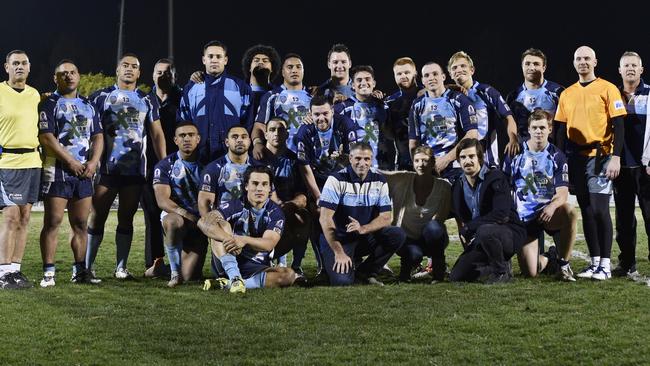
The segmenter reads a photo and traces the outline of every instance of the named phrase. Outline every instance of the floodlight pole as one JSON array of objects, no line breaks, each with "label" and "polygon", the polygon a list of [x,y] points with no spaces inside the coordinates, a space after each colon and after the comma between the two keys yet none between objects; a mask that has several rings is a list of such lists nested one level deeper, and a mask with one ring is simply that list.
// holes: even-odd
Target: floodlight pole
[{"label": "floodlight pole", "polygon": [[168,0],[168,58],[173,60],[174,56],[174,49],[173,45],[174,41],[173,36],[173,0]]},{"label": "floodlight pole", "polygon": [[123,53],[123,38],[124,18],[125,4],[125,0],[121,0],[120,11],[120,16],[118,37],[117,60],[118,63],[120,58]]}]

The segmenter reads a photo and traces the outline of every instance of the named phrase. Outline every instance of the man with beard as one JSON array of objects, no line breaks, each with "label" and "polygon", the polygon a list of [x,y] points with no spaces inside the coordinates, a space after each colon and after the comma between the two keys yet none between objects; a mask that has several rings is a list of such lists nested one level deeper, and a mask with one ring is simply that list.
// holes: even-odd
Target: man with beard
[{"label": "man with beard", "polygon": [[496,284],[509,282],[511,278],[510,259],[522,245],[526,235],[525,230],[519,219],[511,194],[510,185],[507,178],[501,170],[484,165],[483,150],[480,141],[474,138],[461,140],[456,147],[456,157],[464,173],[455,182],[452,188],[452,210],[456,218],[463,224],[459,226],[459,238],[465,249],[453,267],[449,276],[450,282],[483,280],[485,284]]},{"label": "man with beard", "polygon": [[[298,151],[297,156],[301,173],[309,195],[310,209],[316,220],[318,219],[318,210],[312,204],[319,201],[323,187],[328,177],[335,172],[343,168],[347,161],[350,145],[357,140],[358,127],[350,119],[334,114],[330,98],[323,96],[316,96],[311,99],[310,106],[310,116],[313,123],[302,125],[296,135],[296,142]],[[316,256],[319,272],[321,273],[323,263],[318,244],[322,231],[320,225],[316,223],[313,227],[311,235],[311,243]]]},{"label": "man with beard", "polygon": [[521,65],[524,78],[524,83],[518,88],[507,96],[506,101],[510,107],[517,125],[519,141],[524,142],[529,138],[528,129],[528,118],[534,110],[539,109],[546,111],[553,117],[557,108],[558,97],[565,88],[560,85],[550,80],[546,80],[544,76],[547,66],[547,59],[545,55],[540,49],[529,48],[521,55]]},{"label": "man with beard", "polygon": [[472,80],[475,70],[473,61],[469,55],[462,50],[453,54],[448,61],[448,72],[456,84],[468,91],[468,97],[472,102],[478,121],[478,139],[484,142],[487,163],[491,165],[499,165],[504,153],[512,156],[519,152],[519,145],[517,135],[517,125],[508,106],[498,90],[489,85]]},{"label": "man with beard", "polygon": [[373,157],[372,168],[378,168],[386,170],[394,169],[394,156],[390,157],[386,148],[387,142],[386,132],[388,121],[387,107],[381,100],[376,98],[374,94],[376,83],[373,67],[366,65],[361,65],[353,68],[351,72],[353,83],[354,95],[340,103],[336,103],[334,107],[335,113],[339,114],[353,121],[359,129],[357,137],[358,141],[368,143],[373,149]]},{"label": "man with beard", "polygon": [[159,109],[157,101],[136,88],[137,81],[140,75],[140,62],[135,54],[125,54],[119,61],[116,72],[117,80],[116,85],[94,92],[90,98],[101,117],[105,144],[99,171],[100,176],[95,187],[93,198],[93,205],[88,226],[88,247],[86,253],[86,268],[91,270],[104,235],[104,227],[111,207],[119,193],[118,224],[115,232],[116,254],[117,260],[114,276],[120,280],[131,279],[132,276],[127,269],[127,263],[133,236],[133,218],[137,210],[143,186],[146,184],[146,135],[151,134],[154,150],[158,159],[162,159],[166,154],[166,144],[158,113]]},{"label": "man with beard", "polygon": [[246,126],[249,121],[251,111],[251,87],[245,82],[226,73],[225,68],[228,62],[227,49],[226,45],[218,41],[211,41],[204,46],[202,61],[205,66],[205,83],[197,83],[191,81],[185,86],[177,119],[181,121],[185,120],[194,122],[197,126],[202,137],[199,147],[199,159],[204,165],[223,156],[228,152],[224,144],[227,137],[227,131],[234,126]]},{"label": "man with beard", "polygon": [[261,159],[265,148],[264,135],[268,121],[274,117],[279,117],[288,122],[288,133],[287,146],[291,151],[296,152],[296,148],[294,138],[298,129],[303,123],[303,119],[307,116],[309,108],[309,103],[311,96],[303,86],[304,68],[301,57],[296,54],[291,53],[286,55],[283,61],[282,68],[283,83],[280,87],[268,92],[263,96],[252,133],[253,143],[253,156],[257,159]]},{"label": "man with beard", "polygon": [[21,271],[21,265],[27,240],[29,222],[32,204],[38,200],[38,192],[40,181],[42,163],[38,151],[38,106],[40,99],[38,91],[26,84],[31,65],[27,54],[20,50],[14,50],[7,54],[4,66],[8,76],[8,80],[0,84],[0,191],[0,207],[3,216],[0,228],[0,289],[11,289],[32,287],[31,283]]},{"label": "man with beard", "polygon": [[[145,270],[144,277],[154,277],[168,274],[163,260],[164,252],[162,230],[160,219],[161,211],[156,203],[153,185],[153,171],[158,160],[152,150],[147,150],[147,182],[142,191],[141,206],[144,212],[145,228]],[[182,91],[176,84],[176,69],[172,60],[164,58],[155,63],[152,77],[154,82],[154,87],[149,95],[150,99],[157,99],[159,106],[159,112],[161,124],[165,136],[166,152],[170,154],[178,150],[174,142],[177,112],[179,107]],[[151,147],[152,141],[148,135],[147,145]]]},{"label": "man with beard", "polygon": [[[610,261],[613,231],[609,205],[612,192],[612,181],[618,177],[620,170],[620,159],[624,145],[626,109],[619,90],[611,83],[595,76],[595,69],[597,62],[595,51],[588,46],[580,46],[574,53],[573,65],[579,77],[579,81],[566,89],[560,96],[555,119],[558,123],[557,143],[559,148],[567,152],[569,177],[579,204],[583,222],[583,230],[591,259],[591,264],[577,274],[578,277],[605,280],[611,278],[611,265]],[[564,139],[566,139],[566,149],[564,149]]]},{"label": "man with beard", "polygon": [[477,118],[470,100],[463,94],[446,88],[444,83],[446,76],[440,65],[434,62],[428,62],[422,68],[422,82],[426,90],[423,95],[415,99],[410,111],[409,122],[409,148],[412,152],[418,145],[426,145],[433,149],[435,160],[435,172],[452,183],[462,173],[457,162],[455,146],[463,139],[477,137]]},{"label": "man with beard", "polygon": [[647,125],[649,85],[644,83],[641,77],[643,70],[642,61],[638,53],[627,51],[621,57],[619,63],[619,70],[622,80],[622,84],[619,88],[624,99],[627,113],[625,117],[625,140],[619,177],[614,180],[614,198],[616,205],[616,237],[620,250],[618,266],[612,272],[613,276],[627,276],[636,274],[636,231],[635,198],[637,198],[644,222],[646,235],[650,235],[650,179],[645,167],[649,161],[643,162],[643,148],[650,137],[650,132]]},{"label": "man with beard", "polygon": [[98,166],[103,148],[103,137],[99,117],[92,105],[86,98],[78,95],[78,88],[80,77],[76,64],[69,60],[62,60],[56,65],[54,77],[58,89],[39,104],[39,139],[44,149],[45,156],[42,177],[41,194],[45,210],[43,226],[40,237],[41,251],[43,262],[43,278],[40,283],[41,287],[55,286],[55,256],[59,229],[67,207],[71,233],[70,243],[74,259],[71,281],[76,284],[90,281],[84,261],[85,257],[87,234],[87,221],[90,210],[93,191],[92,179]]},{"label": "man with beard", "polygon": [[[244,172],[251,164],[248,151],[251,143],[249,135],[246,129],[242,126],[233,126],[228,130],[225,142],[228,152],[226,155],[208,164],[203,171],[203,176],[201,188],[198,197],[199,212],[202,217],[215,208],[225,203],[241,198],[243,194],[243,186],[242,184]],[[212,270],[215,275],[223,271],[218,268],[214,255],[212,261]],[[226,260],[232,260],[228,256]]]},{"label": "man with beard", "polygon": [[352,66],[351,61],[351,57],[349,48],[343,44],[334,44],[328,52],[327,61],[327,65],[330,72],[330,78],[317,88],[316,95],[324,95],[332,99],[335,104],[353,96],[354,92],[352,88],[352,80],[350,77],[349,71]]},{"label": "man with beard", "polygon": [[393,68],[394,78],[399,90],[385,99],[389,111],[390,131],[394,141],[394,147],[396,152],[397,170],[413,170],[409,148],[408,125],[408,118],[411,106],[418,93],[421,88],[416,82],[417,74],[416,65],[410,57],[401,57],[395,61]]}]

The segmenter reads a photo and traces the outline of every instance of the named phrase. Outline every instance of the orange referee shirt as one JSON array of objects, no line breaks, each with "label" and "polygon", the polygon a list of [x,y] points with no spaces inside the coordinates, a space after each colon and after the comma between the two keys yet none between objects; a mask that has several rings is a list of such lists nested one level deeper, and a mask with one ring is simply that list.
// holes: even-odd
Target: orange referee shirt
[{"label": "orange referee shirt", "polygon": [[[578,82],[572,85],[562,92],[559,99],[558,106],[554,119],[567,124],[567,136],[570,141],[578,145],[588,145],[593,143],[600,142],[606,155],[612,152],[613,134],[612,118],[626,115],[625,104],[617,87],[613,84],[600,78],[596,78],[593,82],[584,87]],[[583,151],[586,156],[596,156],[596,149]]]}]

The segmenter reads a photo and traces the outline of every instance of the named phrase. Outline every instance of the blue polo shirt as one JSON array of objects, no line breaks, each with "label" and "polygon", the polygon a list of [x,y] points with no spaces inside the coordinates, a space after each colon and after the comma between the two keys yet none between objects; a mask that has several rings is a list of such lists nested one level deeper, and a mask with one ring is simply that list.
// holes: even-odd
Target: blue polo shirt
[{"label": "blue polo shirt", "polygon": [[621,94],[626,102],[626,110],[627,114],[624,118],[625,124],[625,141],[623,153],[621,157],[621,165],[627,167],[637,167],[643,165],[641,161],[643,152],[646,123],[647,108],[648,96],[650,92],[650,85],[646,84],[641,80],[639,85],[632,96],[628,96],[624,91],[622,87],[620,88]]},{"label": "blue polo shirt", "polygon": [[346,225],[350,222],[349,217],[355,218],[362,226],[369,223],[383,212],[392,212],[392,202],[389,195],[388,185],[384,176],[371,170],[363,181],[353,170],[351,166],[347,167],[331,175],[327,180],[320,196],[319,206],[334,210],[334,221],[336,228],[336,239],[344,242],[357,239],[358,233],[346,233]]}]

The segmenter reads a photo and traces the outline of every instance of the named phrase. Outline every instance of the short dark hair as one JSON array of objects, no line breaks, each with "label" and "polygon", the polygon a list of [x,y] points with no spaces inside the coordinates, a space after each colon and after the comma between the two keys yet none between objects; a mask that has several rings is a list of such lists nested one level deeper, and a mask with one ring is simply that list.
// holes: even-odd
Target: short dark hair
[{"label": "short dark hair", "polygon": [[75,67],[77,67],[76,63],[73,60],[69,59],[63,59],[59,61],[54,68],[54,72],[56,73],[56,70],[62,65],[67,63],[75,65]]},{"label": "short dark hair", "polygon": [[369,151],[373,152],[372,147],[369,143],[361,141],[353,143],[350,146],[350,153],[355,150]]},{"label": "short dark hair", "polygon": [[223,50],[225,55],[227,55],[227,46],[223,43],[217,40],[212,40],[205,44],[203,48],[203,53],[204,55],[208,47],[216,46],[217,47],[221,47]]},{"label": "short dark hair", "polygon": [[226,137],[227,139],[232,129],[233,130],[235,128],[241,128],[247,131],[248,134],[248,130],[245,126],[241,125],[231,125],[227,130],[226,135]]},{"label": "short dark hair", "polygon": [[9,52],[6,56],[6,63],[9,63],[9,59],[12,55],[17,54],[23,54],[27,55],[27,53],[26,52],[22,50],[17,49]]},{"label": "short dark hair", "polygon": [[370,73],[374,80],[375,76],[374,69],[369,65],[360,65],[353,67],[350,71],[350,75],[354,80],[355,75],[360,72],[366,72]]},{"label": "short dark hair", "polygon": [[285,128],[288,128],[288,125],[287,120],[279,116],[275,116],[271,118],[270,118],[268,122],[267,121],[267,126],[272,121],[276,121],[284,123]]},{"label": "short dark hair", "polygon": [[521,56],[521,62],[523,62],[524,58],[527,56],[535,56],[541,58],[543,61],[543,65],[546,65],[547,61],[547,57],[546,56],[541,50],[534,48],[529,48],[523,52]]},{"label": "short dark hair", "polygon": [[154,66],[158,64],[166,64],[170,65],[170,71],[174,76],[176,73],[176,69],[175,64],[173,60],[169,58],[160,58],[154,65]]},{"label": "short dark hair", "polygon": [[351,62],[351,54],[349,48],[345,45],[341,43],[337,43],[332,46],[328,52],[327,59],[328,63],[329,61],[332,53],[339,53],[343,52],[347,55],[350,62]]},{"label": "short dark hair", "polygon": [[290,58],[296,58],[300,60],[302,63],[302,57],[296,53],[288,53],[283,57],[282,61],[282,65]]},{"label": "short dark hair", "polygon": [[273,185],[274,181],[274,174],[272,169],[265,165],[252,165],[247,167],[243,175],[243,187],[246,187],[250,179],[251,173],[260,173],[267,174],[269,178],[270,184]]},{"label": "short dark hair", "polygon": [[482,165],[484,161],[484,154],[483,147],[481,143],[478,139],[474,138],[468,138],[460,140],[456,147],[456,160],[459,161],[460,157],[460,152],[463,150],[474,147],[476,148],[476,151],[479,162]]},{"label": "short dark hair", "polygon": [[317,95],[313,97],[312,98],[310,102],[310,109],[314,106],[321,106],[327,104],[331,106],[333,105],[333,100],[331,96],[321,95]]},{"label": "short dark hair", "polygon": [[121,62],[122,62],[124,58],[129,57],[133,57],[137,59],[139,64],[140,62],[139,58],[135,53],[127,52],[125,53],[123,53],[118,60],[118,67]]},{"label": "short dark hair", "polygon": [[549,126],[551,126],[553,122],[553,119],[550,113],[542,109],[537,108],[530,114],[527,120],[527,125],[529,126],[532,121],[542,120],[546,119],[548,122]]},{"label": "short dark hair", "polygon": [[195,124],[191,121],[187,120],[183,120],[183,121],[178,122],[175,128],[175,133],[178,128],[189,126],[194,127],[197,131],[198,133],[198,128],[196,124]]},{"label": "short dark hair", "polygon": [[270,59],[271,63],[271,71],[270,75],[269,80],[272,81],[277,77],[280,71],[281,64],[280,63],[280,57],[276,49],[271,46],[263,45],[259,44],[251,47],[246,50],[242,59],[242,71],[246,81],[249,81],[251,76],[250,67],[252,62],[255,55],[260,54],[266,55]]}]

